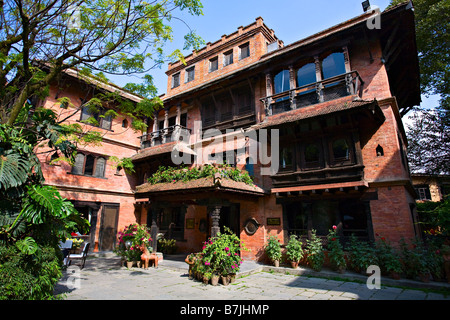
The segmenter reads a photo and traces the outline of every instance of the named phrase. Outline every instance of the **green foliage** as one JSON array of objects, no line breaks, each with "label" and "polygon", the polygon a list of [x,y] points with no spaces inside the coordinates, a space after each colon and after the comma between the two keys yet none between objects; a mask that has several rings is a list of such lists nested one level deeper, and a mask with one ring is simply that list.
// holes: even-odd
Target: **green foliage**
[{"label": "green foliage", "polygon": [[385,238],[382,237],[376,241],[375,246],[375,252],[377,259],[381,272],[387,274],[393,272],[400,274],[403,270],[403,267],[399,258],[400,254],[401,253],[397,252]]},{"label": "green foliage", "polygon": [[358,272],[365,272],[370,265],[377,265],[378,262],[375,250],[368,242],[363,241],[359,241],[353,233],[350,238],[350,243],[348,248],[349,254],[349,259],[350,265],[352,269]]},{"label": "green foliage", "polygon": [[308,256],[307,255],[307,260],[311,268],[316,271],[320,271],[322,269],[324,261],[324,255],[322,241],[316,234],[316,230],[313,229],[311,233],[311,238],[306,240],[307,245],[306,248]]},{"label": "green foliage", "polygon": [[152,242],[152,238],[150,236],[150,231],[148,227],[144,224],[141,225],[136,223],[127,226],[121,231],[118,232],[118,245],[114,248],[114,252],[118,255],[123,257],[128,261],[139,261],[142,254],[141,247],[146,246],[150,251],[150,246]]},{"label": "green foliage", "polygon": [[328,255],[331,266],[336,270],[342,269],[346,268],[347,263],[345,259],[345,254],[342,246],[339,239],[339,236],[337,235],[336,226],[333,226],[333,230],[329,230],[329,233],[327,237],[328,239]]},{"label": "green foliage", "polygon": [[302,242],[298,240],[296,235],[291,235],[288,243],[286,246],[286,250],[287,248],[286,254],[289,260],[295,262],[299,262],[303,257],[304,253],[302,247]]},{"label": "green foliage", "polygon": [[250,185],[253,185],[253,181],[247,172],[241,171],[239,169],[226,165],[213,166],[208,164],[199,168],[195,167],[191,168],[182,167],[182,168],[160,166],[158,169],[148,180],[149,184],[166,183],[181,181],[185,182],[202,178],[213,177],[218,173],[223,178],[231,179],[232,181],[243,182]]},{"label": "green foliage", "polygon": [[240,256],[240,252],[247,249],[244,244],[237,235],[233,233],[230,229],[225,227],[225,233],[220,233],[215,237],[210,239],[204,243],[201,254],[196,260],[197,266],[195,267],[203,272],[208,272],[225,276],[229,274],[234,274],[238,272],[243,261],[243,260]]},{"label": "green foliage", "polygon": [[268,257],[273,261],[278,261],[280,260],[282,255],[281,248],[281,244],[277,236],[271,235],[270,237],[269,235],[267,242],[265,246],[265,252]]},{"label": "green foliage", "polygon": [[20,246],[30,246],[24,243],[14,246],[6,245],[0,242],[0,300],[41,300],[54,299],[53,293],[55,285],[62,275],[60,266],[60,262],[62,258],[60,251],[51,246],[40,246],[35,247],[34,253],[30,255],[30,250],[19,249]]},{"label": "green foliage", "polygon": [[112,162],[114,168],[119,169],[117,170],[123,169],[127,174],[131,174],[135,172],[134,167],[134,165],[131,159],[126,157],[119,159],[118,157],[112,156],[108,159]]},{"label": "green foliage", "polygon": [[174,239],[168,239],[162,238],[158,240],[158,251],[162,252],[164,254],[174,254],[176,251],[176,240]]},{"label": "green foliage", "polygon": [[[0,51],[0,122],[12,125],[21,113],[27,100],[33,97],[43,98],[49,94],[49,84],[55,81],[65,69],[71,68],[78,71],[78,75],[95,86],[102,87],[104,83],[115,86],[109,82],[105,74],[121,75],[143,74],[142,83],[125,85],[125,89],[133,92],[143,98],[134,112],[129,109],[126,99],[113,99],[114,94],[97,95],[88,103],[99,109],[98,98],[103,102],[114,101],[119,103],[118,109],[133,119],[132,127],[137,130],[145,129],[144,116],[152,116],[152,111],[161,105],[149,71],[162,65],[171,57],[180,55],[178,49],[171,53],[165,51],[165,45],[172,40],[173,30],[171,26],[173,19],[181,19],[174,16],[175,12],[187,12],[194,16],[202,14],[202,3],[197,0],[177,0],[144,2],[124,1],[60,1],[44,0],[38,2],[28,1],[17,3],[13,1],[2,2],[2,18],[0,22]],[[184,49],[193,48],[197,51],[204,42],[189,28],[185,41]],[[91,71],[96,69],[96,75]],[[94,122],[92,117],[88,122]]]}]

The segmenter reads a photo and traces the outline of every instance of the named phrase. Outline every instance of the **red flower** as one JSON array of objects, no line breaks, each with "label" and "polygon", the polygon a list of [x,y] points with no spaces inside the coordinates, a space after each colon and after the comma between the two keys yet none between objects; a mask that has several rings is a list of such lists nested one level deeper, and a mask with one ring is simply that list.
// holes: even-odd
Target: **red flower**
[{"label": "red flower", "polygon": [[333,241],[334,241],[337,239],[335,238],[330,239]]},{"label": "red flower", "polygon": [[338,226],[334,225],[332,226],[333,230],[336,230],[338,228],[336,227]]}]

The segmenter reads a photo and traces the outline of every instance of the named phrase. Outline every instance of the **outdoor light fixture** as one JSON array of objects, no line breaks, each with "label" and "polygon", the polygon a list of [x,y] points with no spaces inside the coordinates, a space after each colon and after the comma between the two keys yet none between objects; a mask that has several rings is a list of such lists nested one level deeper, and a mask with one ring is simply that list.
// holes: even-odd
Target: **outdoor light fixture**
[{"label": "outdoor light fixture", "polygon": [[370,8],[370,4],[369,0],[365,0],[367,1],[363,1],[362,4],[362,5],[364,12],[368,12],[366,11]]},{"label": "outdoor light fixture", "polygon": [[128,250],[131,246],[132,242],[129,240],[125,242],[125,246]]}]

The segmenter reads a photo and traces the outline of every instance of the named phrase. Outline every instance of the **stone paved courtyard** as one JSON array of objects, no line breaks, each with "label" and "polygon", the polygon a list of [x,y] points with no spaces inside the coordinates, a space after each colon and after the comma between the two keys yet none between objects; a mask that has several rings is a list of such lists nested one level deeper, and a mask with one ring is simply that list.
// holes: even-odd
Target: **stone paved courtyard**
[{"label": "stone paved courtyard", "polygon": [[261,271],[248,272],[237,279],[235,283],[226,286],[220,285],[216,286],[206,285],[194,280],[189,280],[187,273],[187,265],[172,263],[164,260],[157,269],[151,268],[147,270],[135,268],[130,269],[120,266],[120,262],[115,258],[92,258],[87,260],[86,267],[82,270],[76,265],[70,266],[64,274],[56,289],[56,293],[65,293],[67,300],[211,300],[450,300],[450,296],[433,292],[402,287],[394,287],[381,284],[381,289],[368,289],[365,282],[354,282],[340,279],[338,274],[331,279],[304,275],[295,275],[287,269],[284,273]]}]

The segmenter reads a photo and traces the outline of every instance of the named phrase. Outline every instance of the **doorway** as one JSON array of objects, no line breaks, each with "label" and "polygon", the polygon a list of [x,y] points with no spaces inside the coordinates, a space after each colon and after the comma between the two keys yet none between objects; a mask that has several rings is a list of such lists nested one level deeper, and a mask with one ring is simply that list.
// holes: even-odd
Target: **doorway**
[{"label": "doorway", "polygon": [[99,240],[99,251],[110,251],[114,248],[116,240],[117,228],[118,218],[120,206],[117,204],[108,204],[103,206],[100,231]]}]

